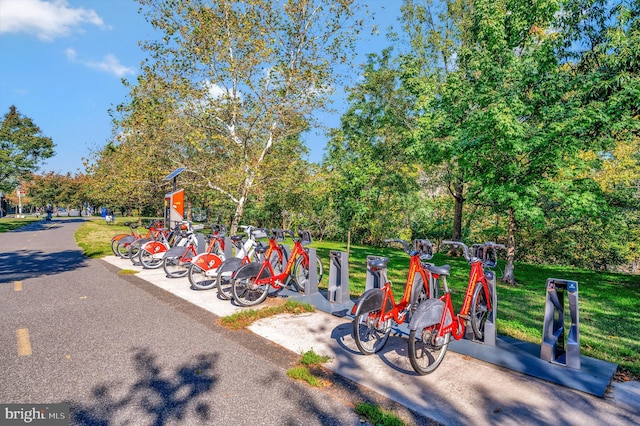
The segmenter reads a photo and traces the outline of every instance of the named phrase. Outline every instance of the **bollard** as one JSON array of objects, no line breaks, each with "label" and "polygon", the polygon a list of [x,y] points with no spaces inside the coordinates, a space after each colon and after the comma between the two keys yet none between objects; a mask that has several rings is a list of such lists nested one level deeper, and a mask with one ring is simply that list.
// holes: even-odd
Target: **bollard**
[{"label": "bollard", "polygon": [[197,242],[197,254],[201,254],[205,252],[206,244],[205,237],[202,233],[198,233],[196,234]]},{"label": "bollard", "polygon": [[316,249],[314,248],[308,248],[307,251],[309,259],[309,273],[307,281],[305,285],[304,291],[306,295],[311,295],[319,293],[318,284],[318,277],[316,265],[317,260]]},{"label": "bollard", "polygon": [[367,267],[366,282],[365,291],[375,288],[381,288],[385,285],[386,270],[387,264],[389,259],[384,257],[374,256],[367,256]]},{"label": "bollard", "polygon": [[328,291],[328,302],[342,304],[350,301],[350,292],[348,270],[348,255],[346,252],[330,251],[330,265]]},{"label": "bollard", "polygon": [[225,260],[234,256],[233,252],[233,248],[234,248],[232,240],[229,236],[225,236],[224,239],[225,249],[224,247]]},{"label": "bollard", "polygon": [[[546,284],[546,299],[542,341],[540,359],[575,369],[581,369],[580,356],[580,349],[578,303],[578,283],[573,281],[549,278]],[[570,319],[571,323],[565,343],[564,295],[566,291],[568,298]]]}]

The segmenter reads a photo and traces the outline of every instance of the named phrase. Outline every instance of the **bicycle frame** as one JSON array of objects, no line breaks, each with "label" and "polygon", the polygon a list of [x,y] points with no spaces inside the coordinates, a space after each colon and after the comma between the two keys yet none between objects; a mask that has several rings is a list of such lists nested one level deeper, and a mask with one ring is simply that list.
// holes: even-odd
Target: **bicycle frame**
[{"label": "bicycle frame", "polygon": [[[380,313],[377,317],[377,326],[392,318],[398,324],[403,324],[407,318],[406,312],[411,302],[417,275],[422,277],[424,287],[428,296],[430,291],[429,286],[432,277],[424,269],[418,256],[411,256],[409,270],[405,284],[405,288],[402,299],[396,304],[391,287],[391,283],[385,278],[385,284],[381,289],[383,293],[382,303],[375,307],[380,309]],[[355,304],[352,310],[352,314],[358,314],[358,308],[359,304]],[[388,305],[392,307],[387,310]]]},{"label": "bicycle frame", "polygon": [[[485,297],[488,312],[493,309],[491,293],[486,278],[483,259],[476,257],[469,257],[467,247],[462,245],[466,257],[469,261],[471,266],[467,287],[461,309],[456,316],[452,303],[450,292],[446,281],[446,277],[442,277],[445,289],[445,293],[440,299],[444,304],[444,308],[440,322],[441,326],[438,331],[438,337],[443,338],[447,333],[451,333],[455,340],[461,340],[464,336],[467,323],[470,314],[473,297],[473,293],[478,283],[480,283]],[[442,242],[447,244],[447,241]]]},{"label": "bicycle frame", "polygon": [[[265,257],[258,272],[254,285],[258,286],[267,284],[274,288],[278,288],[282,287],[282,284],[290,275],[296,260],[300,256],[304,257],[303,264],[309,264],[309,257],[300,240],[296,240],[291,254],[282,273],[276,275],[270,260],[270,251]],[[269,249],[273,250],[270,240],[270,245]]]}]

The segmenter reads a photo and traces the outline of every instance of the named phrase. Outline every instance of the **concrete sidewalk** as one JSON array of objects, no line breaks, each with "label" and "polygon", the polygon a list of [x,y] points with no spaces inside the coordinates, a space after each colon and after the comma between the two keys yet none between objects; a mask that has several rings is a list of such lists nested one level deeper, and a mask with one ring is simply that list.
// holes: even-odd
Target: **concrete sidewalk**
[{"label": "concrete sidewalk", "polygon": [[[296,353],[301,353],[313,349],[317,354],[330,356],[332,360],[324,365],[332,371],[441,423],[449,425],[487,424],[522,425],[546,424],[565,425],[619,425],[640,424],[640,382],[612,383],[603,398],[591,395],[538,379],[449,351],[440,367],[432,375],[420,376],[415,374],[408,360],[406,339],[393,335],[383,350],[371,357],[360,354],[351,335],[351,318],[341,318],[319,311],[311,314],[277,316],[258,321],[250,327],[251,331]],[[110,256],[102,259],[120,268],[139,271],[136,276],[170,292],[218,316],[225,316],[242,309],[218,298],[216,290],[196,291],[191,289],[187,278],[173,279],[166,278],[163,269],[147,270],[132,265],[130,261]]]}]

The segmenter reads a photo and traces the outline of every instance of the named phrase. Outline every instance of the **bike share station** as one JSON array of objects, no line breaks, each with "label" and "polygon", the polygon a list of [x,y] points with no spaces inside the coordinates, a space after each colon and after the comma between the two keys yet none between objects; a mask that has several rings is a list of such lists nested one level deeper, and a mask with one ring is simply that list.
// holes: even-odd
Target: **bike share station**
[{"label": "bike share station", "polygon": [[182,167],[175,170],[164,178],[163,181],[173,180],[173,191],[168,193],[165,195],[164,214],[165,227],[171,229],[178,223],[184,220],[184,189],[177,189],[177,176],[187,168]]},{"label": "bike share station", "polygon": [[[463,340],[449,342],[449,350],[496,365],[587,393],[602,397],[617,368],[616,364],[580,355],[579,332],[578,282],[552,278],[546,280],[546,298],[542,341],[539,345],[496,334],[497,309],[498,305],[495,272],[486,270],[487,282],[491,290],[493,309],[485,324],[483,341],[477,341],[469,323]],[[318,309],[341,317],[348,315],[354,304],[350,299],[348,264],[348,255],[344,252],[330,251],[329,287],[325,297],[318,289],[316,268],[311,268],[304,295],[286,290],[282,295],[298,301],[312,304]],[[366,291],[372,288],[380,288],[385,284],[381,281],[380,256],[367,256]],[[408,335],[408,323],[393,326],[396,332]],[[310,247],[309,252],[310,265],[315,265],[316,251]],[[565,295],[568,302],[568,314],[565,316]]]}]

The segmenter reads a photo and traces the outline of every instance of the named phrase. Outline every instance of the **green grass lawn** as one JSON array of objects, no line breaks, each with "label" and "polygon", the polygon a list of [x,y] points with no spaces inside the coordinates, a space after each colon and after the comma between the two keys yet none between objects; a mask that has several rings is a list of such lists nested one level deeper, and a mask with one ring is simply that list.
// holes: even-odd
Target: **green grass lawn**
[{"label": "green grass lawn", "polygon": [[[640,318],[637,314],[640,310],[640,276],[601,272],[559,266],[533,265],[517,263],[515,272],[518,283],[514,286],[497,282],[498,304],[497,326],[499,334],[535,343],[541,344],[546,292],[546,278],[556,278],[578,281],[578,290],[581,354],[619,364],[619,372],[633,379],[640,379]],[[349,260],[350,292],[353,298],[364,292],[366,275],[366,256],[371,255],[389,257],[388,276],[392,284],[396,301],[401,298],[408,270],[409,256],[399,247],[387,247],[383,248],[352,245]],[[122,223],[138,218],[118,218],[115,224],[109,226],[101,219],[88,221],[76,232],[76,240],[90,258],[111,255],[110,242],[112,236],[130,230]],[[454,308],[460,308],[468,280],[469,267],[465,259],[449,257],[442,253],[436,253],[432,262],[438,265],[451,264],[451,275],[448,282],[452,292]],[[332,241],[315,241],[312,245],[323,262],[325,275],[320,286],[327,286],[329,272],[329,250],[346,251],[346,244]],[[501,278],[504,263],[500,262],[496,270],[497,276]],[[8,222],[1,220],[0,226]]]},{"label": "green grass lawn", "polygon": [[18,219],[10,217],[8,218],[6,217],[0,218],[0,233],[10,231],[21,227],[33,222],[44,220],[41,218],[37,218],[34,216],[27,216],[24,218],[20,218]]}]

